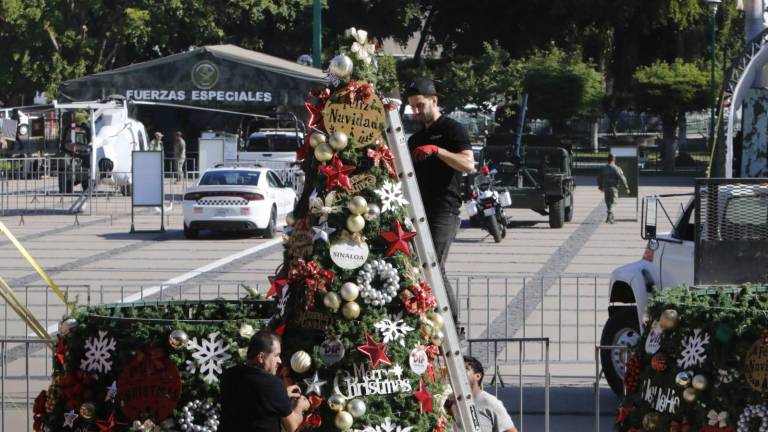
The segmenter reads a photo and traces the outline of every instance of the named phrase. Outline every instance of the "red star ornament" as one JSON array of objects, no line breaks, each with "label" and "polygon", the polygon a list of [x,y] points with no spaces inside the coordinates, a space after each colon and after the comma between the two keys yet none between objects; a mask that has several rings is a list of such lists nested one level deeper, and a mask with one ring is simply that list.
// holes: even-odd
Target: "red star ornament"
[{"label": "red star ornament", "polygon": [[380,232],[379,236],[385,239],[389,244],[386,254],[388,256],[392,256],[395,252],[399,250],[411,257],[411,251],[407,242],[416,236],[416,232],[408,232],[403,229],[399,221],[395,220],[394,230],[389,232]]},{"label": "red star ornament", "polygon": [[355,170],[355,165],[344,165],[340,158],[336,154],[331,161],[326,165],[319,168],[322,174],[327,177],[326,189],[330,191],[336,186],[339,185],[348,191],[352,188],[348,174]]},{"label": "red star ornament", "polygon": [[280,278],[276,276],[269,276],[268,279],[271,285],[270,288],[266,294],[266,297],[269,298],[275,295],[280,295],[282,298],[282,290],[288,283],[287,279]]},{"label": "red star ornament", "polygon": [[366,344],[357,347],[357,350],[361,352],[367,356],[371,362],[373,368],[375,369],[380,362],[391,367],[391,362],[386,353],[387,344],[377,342],[367,333],[365,332]]},{"label": "red star ornament", "polygon": [[313,104],[309,102],[305,102],[304,105],[308,112],[310,116],[307,125],[310,129],[323,128],[322,114],[323,104]]},{"label": "red star ornament", "polygon": [[97,420],[96,425],[100,432],[113,432],[119,426],[125,426],[126,423],[116,421],[114,412],[112,412],[107,420]]},{"label": "red star ornament", "polygon": [[420,379],[420,386],[419,391],[413,393],[414,397],[419,401],[421,413],[429,412],[433,412],[433,407],[432,396],[429,392],[424,383],[423,379]]}]

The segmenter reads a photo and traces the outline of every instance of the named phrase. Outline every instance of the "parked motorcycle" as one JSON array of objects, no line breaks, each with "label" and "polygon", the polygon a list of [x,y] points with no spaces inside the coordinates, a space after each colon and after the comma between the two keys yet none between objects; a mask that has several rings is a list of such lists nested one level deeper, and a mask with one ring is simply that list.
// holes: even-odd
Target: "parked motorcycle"
[{"label": "parked motorcycle", "polygon": [[508,220],[504,213],[504,207],[511,205],[511,198],[509,192],[505,190],[499,192],[495,187],[501,182],[497,182],[494,177],[497,172],[496,170],[489,170],[487,166],[481,168],[481,173],[475,177],[472,187],[472,199],[465,203],[465,208],[471,219],[481,220],[481,224],[489,233],[498,244],[506,235]]}]

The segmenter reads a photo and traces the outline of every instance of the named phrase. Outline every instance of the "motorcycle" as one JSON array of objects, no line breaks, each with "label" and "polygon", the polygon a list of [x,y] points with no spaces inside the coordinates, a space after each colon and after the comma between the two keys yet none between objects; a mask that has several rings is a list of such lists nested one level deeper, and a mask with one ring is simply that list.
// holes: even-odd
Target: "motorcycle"
[{"label": "motorcycle", "polygon": [[496,170],[490,170],[485,165],[481,170],[481,174],[477,175],[473,181],[472,190],[472,199],[465,204],[465,208],[471,220],[473,219],[481,221],[481,225],[486,229],[497,244],[506,236],[508,220],[504,213],[504,207],[511,205],[511,198],[509,192],[505,190],[500,192],[495,188],[500,182],[495,181]]}]

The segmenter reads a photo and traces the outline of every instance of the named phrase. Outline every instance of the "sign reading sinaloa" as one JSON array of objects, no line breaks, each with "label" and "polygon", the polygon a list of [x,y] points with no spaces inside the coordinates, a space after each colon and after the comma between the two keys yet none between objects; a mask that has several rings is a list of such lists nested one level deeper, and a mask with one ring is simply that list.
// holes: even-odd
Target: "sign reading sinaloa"
[{"label": "sign reading sinaloa", "polygon": [[[379,138],[384,127],[385,118],[384,105],[378,96],[373,92],[365,101],[360,98],[352,97],[352,102],[345,93],[341,101],[329,101],[325,106],[323,113],[324,124],[329,133],[338,131],[343,132],[353,139],[354,147],[359,148],[374,144],[377,138]],[[358,82],[362,87],[367,83]]]}]

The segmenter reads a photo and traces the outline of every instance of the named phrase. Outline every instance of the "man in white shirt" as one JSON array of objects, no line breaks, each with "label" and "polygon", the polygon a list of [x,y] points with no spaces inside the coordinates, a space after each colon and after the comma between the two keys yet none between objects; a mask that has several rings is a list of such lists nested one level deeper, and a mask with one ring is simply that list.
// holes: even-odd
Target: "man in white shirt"
[{"label": "man in white shirt", "polygon": [[[492,395],[482,389],[482,381],[484,377],[484,369],[482,365],[476,358],[468,356],[464,356],[465,368],[473,397],[477,413],[481,431],[484,432],[518,432],[512,420],[502,402]],[[456,420],[454,424],[454,431],[461,431],[455,403],[451,405],[451,412]]]}]

